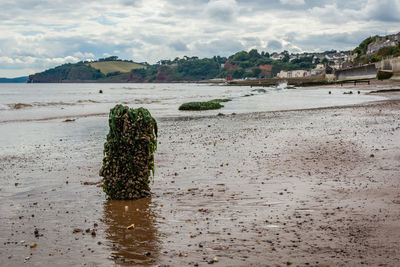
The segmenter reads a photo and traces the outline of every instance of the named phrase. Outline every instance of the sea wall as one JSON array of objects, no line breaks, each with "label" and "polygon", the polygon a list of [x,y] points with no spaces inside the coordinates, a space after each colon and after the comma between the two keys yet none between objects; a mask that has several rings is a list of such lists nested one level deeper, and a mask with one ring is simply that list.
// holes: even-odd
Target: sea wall
[{"label": "sea wall", "polygon": [[347,69],[343,69],[335,71],[336,78],[339,80],[352,79],[363,79],[375,78],[378,70],[375,64],[367,64],[369,65],[365,65],[351,68]]},{"label": "sea wall", "polygon": [[400,57],[394,57],[396,58],[386,59],[381,61],[377,63],[376,62],[376,67],[379,71],[380,70],[392,71],[394,75],[400,75]]}]

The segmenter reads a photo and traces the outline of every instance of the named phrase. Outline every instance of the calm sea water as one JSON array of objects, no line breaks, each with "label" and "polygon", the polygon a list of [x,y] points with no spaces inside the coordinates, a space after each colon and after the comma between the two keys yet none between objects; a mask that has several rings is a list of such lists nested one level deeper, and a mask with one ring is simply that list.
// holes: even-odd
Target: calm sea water
[{"label": "calm sea water", "polygon": [[[285,89],[285,86],[258,88],[254,87],[201,84],[119,84],[0,84],[0,122],[57,119],[105,114],[116,104],[122,103],[133,108],[142,106],[149,109],[154,117],[196,116],[213,115],[220,113],[226,114],[284,110],[323,107],[354,104],[372,101],[384,99],[378,96],[366,95],[364,90],[360,95],[353,89],[353,95],[342,94],[350,89],[335,87]],[[225,107],[219,110],[197,112],[189,111],[179,111],[178,107],[183,103],[193,101],[206,101],[217,98],[231,98],[231,102],[224,103]],[[333,91],[330,96],[327,91]],[[101,95],[98,90],[104,91]]]}]

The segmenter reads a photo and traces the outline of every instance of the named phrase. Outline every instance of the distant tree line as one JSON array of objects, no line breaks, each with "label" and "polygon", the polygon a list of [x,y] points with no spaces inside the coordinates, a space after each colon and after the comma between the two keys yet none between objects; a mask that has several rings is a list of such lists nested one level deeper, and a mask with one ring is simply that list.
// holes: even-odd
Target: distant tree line
[{"label": "distant tree line", "polygon": [[112,61],[117,61],[130,62],[134,62],[131,60],[123,60],[118,58],[118,56],[108,56],[110,57],[103,58],[99,58],[98,60],[99,62]]}]

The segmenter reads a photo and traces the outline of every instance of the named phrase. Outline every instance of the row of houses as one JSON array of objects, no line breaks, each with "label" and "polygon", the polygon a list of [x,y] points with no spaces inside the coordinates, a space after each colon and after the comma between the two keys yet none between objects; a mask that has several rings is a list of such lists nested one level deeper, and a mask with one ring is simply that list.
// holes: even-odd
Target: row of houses
[{"label": "row of houses", "polygon": [[305,70],[300,70],[284,71],[280,71],[277,75],[278,78],[300,78],[325,74],[332,74],[334,70],[333,69],[333,68],[327,65],[326,67],[324,64],[317,64],[316,68],[313,69],[309,71]]},{"label": "row of houses", "polygon": [[385,47],[396,46],[400,43],[400,31],[399,33],[391,35],[388,35],[384,37],[376,37],[376,40],[368,45],[366,54],[369,55],[375,54],[380,49]]},{"label": "row of houses", "polygon": [[[335,69],[331,66],[322,64],[317,64],[316,68],[313,69],[308,71],[306,70],[301,70],[283,71],[283,70],[278,73],[276,77],[281,78],[299,78],[319,75],[326,74],[332,74],[334,70]],[[272,65],[261,65],[259,66],[253,67],[245,69],[246,72],[251,72],[255,69],[259,69],[260,71],[260,76],[263,77],[270,77],[272,72]],[[233,64],[228,61],[223,66],[225,70],[232,70],[232,71],[236,70],[240,67],[238,66]],[[231,75],[229,75],[228,79],[232,79]]]},{"label": "row of houses", "polygon": [[[300,59],[306,57],[312,57],[313,59],[313,63],[318,63],[323,62],[325,58],[328,61],[348,61],[352,59],[353,57],[350,52],[351,51],[343,51],[339,52],[335,51],[330,51],[332,52],[316,53],[312,53],[290,54],[289,56],[289,60],[290,62],[296,59]],[[286,56],[282,53],[274,53],[269,57],[273,60],[281,60]]]}]

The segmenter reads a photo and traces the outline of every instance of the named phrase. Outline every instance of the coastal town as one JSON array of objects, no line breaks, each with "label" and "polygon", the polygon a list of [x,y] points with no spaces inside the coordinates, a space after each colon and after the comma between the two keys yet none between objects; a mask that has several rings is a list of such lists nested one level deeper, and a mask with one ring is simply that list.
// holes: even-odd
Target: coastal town
[{"label": "coastal town", "polygon": [[200,58],[196,56],[185,56],[171,60],[160,60],[153,65],[146,62],[138,63],[131,60],[122,60],[115,56],[93,60],[64,64],[42,72],[30,75],[26,79],[28,83],[98,82],[158,83],[179,82],[187,82],[218,83],[258,85],[276,85],[283,81],[296,86],[303,86],[327,84],[351,80],[380,79],[398,79],[400,71],[400,33],[390,35],[368,37],[352,50],[344,51],[330,50],[322,52],[313,52],[291,53],[287,51],[270,53],[253,49],[249,51],[240,51],[228,57],[215,56],[211,58]]},{"label": "coastal town", "polygon": [[[371,38],[371,42],[367,46],[365,51],[338,51],[334,50],[321,53],[312,53],[288,54],[287,51],[280,53],[275,53],[271,54],[270,58],[275,61],[287,59],[290,62],[305,58],[312,58],[312,63],[317,65],[311,69],[282,70],[274,76],[272,73],[272,65],[262,65],[258,66],[262,75],[261,78],[268,78],[268,77],[281,79],[302,78],[311,78],[320,77],[329,81],[349,79],[366,79],[375,78],[379,71],[383,71],[389,73],[393,76],[400,75],[400,57],[391,55],[380,57],[372,57],[372,61],[367,58],[373,56],[385,48],[398,47],[400,43],[400,31],[399,33],[382,37],[377,37]],[[224,68],[228,70],[235,70],[239,67],[232,64],[228,61],[224,64]],[[246,80],[259,80],[261,77],[243,78]],[[229,74],[226,78],[228,80],[234,80]],[[252,69],[246,69],[247,72]]]}]

